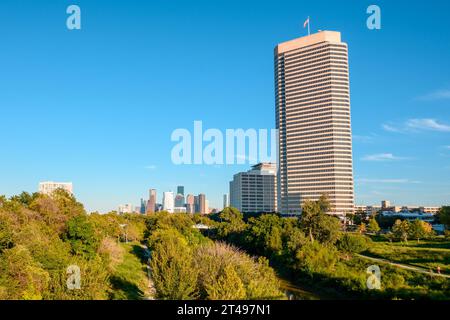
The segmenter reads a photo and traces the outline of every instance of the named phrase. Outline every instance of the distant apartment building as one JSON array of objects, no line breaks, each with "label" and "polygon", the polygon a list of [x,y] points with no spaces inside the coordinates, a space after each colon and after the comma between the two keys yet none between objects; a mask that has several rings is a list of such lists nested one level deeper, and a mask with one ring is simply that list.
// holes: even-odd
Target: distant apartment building
[{"label": "distant apartment building", "polygon": [[157,193],[155,189],[150,189],[149,192],[149,198],[147,206],[147,213],[154,213],[156,209]]},{"label": "distant apartment building", "polygon": [[262,163],[252,166],[252,169],[246,172],[241,172],[234,175],[233,179],[230,183],[230,206],[235,208],[244,213],[277,212],[277,196],[276,165],[272,163]]},{"label": "distant apartment building", "polygon": [[134,206],[131,204],[125,204],[123,205],[119,205],[118,210],[118,212],[119,214],[132,213],[134,212]]},{"label": "distant apartment building", "polygon": [[173,192],[164,192],[163,195],[163,201],[162,206],[163,204],[163,210],[168,212],[173,213],[174,211],[174,196]]},{"label": "distant apartment building", "polygon": [[328,194],[332,208],[329,213],[342,214],[354,211],[354,184],[353,177],[349,77],[347,44],[341,41],[340,32],[322,31],[317,33],[279,44],[275,48],[276,127],[279,131],[278,158],[279,162],[278,183],[278,210],[283,214],[301,214],[301,204],[306,200],[317,200],[323,194]]},{"label": "distant apartment building", "polygon": [[355,205],[355,209],[354,212],[357,213],[361,213],[361,212],[367,215],[375,215],[381,211],[381,206],[362,205]]},{"label": "distant apartment building", "polygon": [[382,200],[381,203],[381,208],[384,209],[391,207],[391,202],[388,200]]},{"label": "distant apartment building", "polygon": [[41,182],[39,183],[38,192],[42,194],[51,195],[54,191],[58,189],[62,189],[66,191],[71,194],[73,194],[73,184],[70,182],[58,182],[48,181],[46,182]]},{"label": "distant apartment building", "polygon": [[418,207],[419,211],[421,212],[435,214],[439,213],[441,207],[435,206],[421,206],[423,207]]},{"label": "distant apartment building", "polygon": [[188,213],[195,213],[195,198],[192,194],[188,194],[186,197],[186,203],[185,205],[187,214]]},{"label": "distant apartment building", "polygon": [[184,186],[177,186],[177,194],[180,194],[184,196]]},{"label": "distant apartment building", "polygon": [[366,214],[387,213],[416,213],[437,214],[441,207],[437,206],[429,206],[407,205],[400,206],[398,205],[392,205],[390,201],[386,200],[381,201],[381,206],[373,205],[355,205],[355,212],[365,212]]}]

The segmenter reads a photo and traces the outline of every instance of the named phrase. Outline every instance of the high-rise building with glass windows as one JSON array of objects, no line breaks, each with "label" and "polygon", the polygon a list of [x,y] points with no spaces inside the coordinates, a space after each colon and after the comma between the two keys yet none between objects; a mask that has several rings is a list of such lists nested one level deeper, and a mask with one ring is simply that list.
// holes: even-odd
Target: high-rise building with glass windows
[{"label": "high-rise building with glass windows", "polygon": [[154,213],[156,209],[157,194],[155,189],[150,189],[149,192],[149,198],[147,206],[147,213]]},{"label": "high-rise building with glass windows", "polygon": [[330,213],[341,214],[354,211],[354,188],[353,177],[349,77],[347,44],[341,41],[340,32],[322,31],[314,34],[278,44],[275,49],[276,127],[279,131],[278,157],[279,161],[278,176],[278,210],[283,214],[301,214],[301,204],[307,199],[316,200],[323,194],[328,194],[332,207]]},{"label": "high-rise building with glass windows", "polygon": [[186,198],[186,212],[189,213],[195,213],[195,199],[194,195],[190,194],[188,194]]},{"label": "high-rise building with glass windows", "polygon": [[200,214],[204,214],[208,213],[207,210],[206,198],[205,194],[199,194],[198,197],[198,211]]}]

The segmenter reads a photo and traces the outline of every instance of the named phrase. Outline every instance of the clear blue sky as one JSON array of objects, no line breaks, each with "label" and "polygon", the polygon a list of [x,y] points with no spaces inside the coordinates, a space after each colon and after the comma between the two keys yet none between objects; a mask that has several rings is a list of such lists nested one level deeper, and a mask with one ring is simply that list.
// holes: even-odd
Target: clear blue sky
[{"label": "clear blue sky", "polygon": [[[90,210],[112,210],[122,203],[138,203],[150,187],[158,189],[158,198],[165,189],[175,191],[177,183],[184,185],[187,193],[206,193],[212,206],[220,206],[222,194],[228,192],[228,182],[236,172],[248,169],[248,165],[222,166],[176,166],[172,164],[170,135],[175,128],[192,128],[194,120],[202,120],[205,128],[274,128],[273,48],[278,43],[305,35],[302,25],[307,16],[311,16],[311,30],[338,30],[349,47],[356,202],[372,204],[386,198],[397,204],[450,204],[450,26],[448,21],[449,1],[262,1],[258,0],[122,1],[33,1],[1,0],[0,5],[0,134],[2,141],[0,164],[0,194],[13,195],[23,191],[36,191],[39,180],[73,181],[76,195]],[[66,7],[71,4],[80,5],[82,12],[82,31],[69,31],[66,27]],[[373,2],[381,7],[382,30],[368,31],[366,8]]]}]

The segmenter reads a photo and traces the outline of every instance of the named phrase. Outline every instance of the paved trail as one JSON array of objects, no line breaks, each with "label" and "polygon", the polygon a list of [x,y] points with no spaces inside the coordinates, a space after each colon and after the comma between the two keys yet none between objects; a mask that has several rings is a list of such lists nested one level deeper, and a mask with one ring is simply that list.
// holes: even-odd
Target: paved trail
[{"label": "paved trail", "polygon": [[[143,299],[146,300],[154,300],[155,290],[153,282],[151,278],[151,271],[149,263],[151,261],[148,261],[146,267],[147,267],[148,281],[149,281],[148,288],[147,296]],[[141,246],[144,251],[146,256],[149,257],[150,257],[150,252],[149,248],[145,245],[141,244]]]},{"label": "paved trail", "polygon": [[374,261],[391,265],[397,267],[417,272],[430,275],[433,276],[437,276],[446,278],[450,278],[450,275],[443,274],[439,274],[431,271],[431,272],[426,269],[409,265],[393,262],[385,259],[377,258],[372,257],[360,254],[357,254],[357,256]]}]

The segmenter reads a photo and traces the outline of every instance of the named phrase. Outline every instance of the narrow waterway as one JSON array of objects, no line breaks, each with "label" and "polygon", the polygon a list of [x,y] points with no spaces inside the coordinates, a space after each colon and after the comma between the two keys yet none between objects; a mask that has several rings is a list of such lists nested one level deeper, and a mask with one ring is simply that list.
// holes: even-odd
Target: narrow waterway
[{"label": "narrow waterway", "polygon": [[278,277],[280,281],[280,287],[282,291],[286,294],[288,300],[319,300],[322,298],[317,294],[312,292],[300,287],[300,286],[294,284],[290,281],[289,280]]}]

